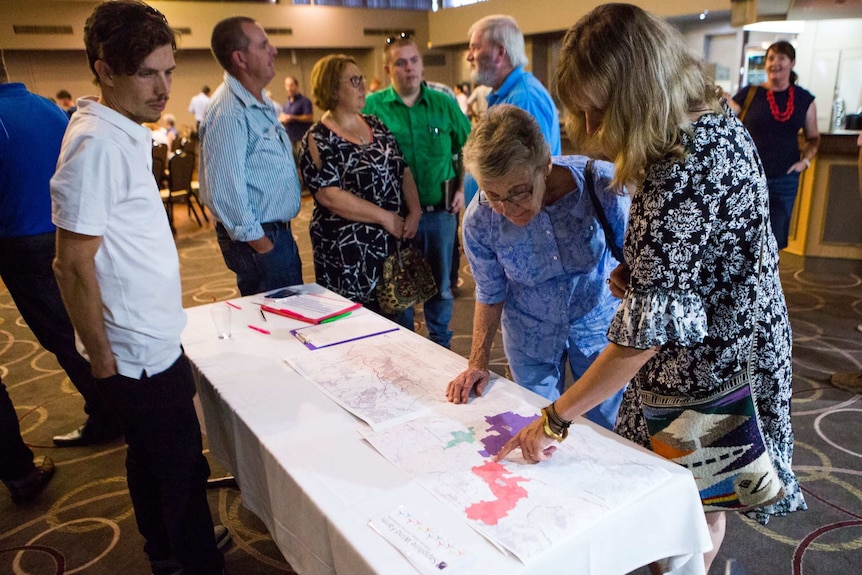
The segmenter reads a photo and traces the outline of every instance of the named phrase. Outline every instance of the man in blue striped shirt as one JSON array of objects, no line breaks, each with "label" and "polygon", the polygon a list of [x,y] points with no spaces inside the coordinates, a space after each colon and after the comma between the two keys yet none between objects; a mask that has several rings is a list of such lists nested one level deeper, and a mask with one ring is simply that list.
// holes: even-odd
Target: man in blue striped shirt
[{"label": "man in blue striped shirt", "polygon": [[276,52],[262,27],[251,18],[239,16],[223,20],[214,27],[211,40],[212,53],[225,70],[224,81],[215,92],[200,127],[201,149],[201,197],[216,217],[216,232],[226,265],[237,274],[237,283],[242,296],[302,283],[301,261],[290,227],[290,220],[297,215],[300,205],[300,185],[293,159],[291,143],[284,128],[279,122],[272,103],[264,94],[265,88],[275,75],[274,62]]}]

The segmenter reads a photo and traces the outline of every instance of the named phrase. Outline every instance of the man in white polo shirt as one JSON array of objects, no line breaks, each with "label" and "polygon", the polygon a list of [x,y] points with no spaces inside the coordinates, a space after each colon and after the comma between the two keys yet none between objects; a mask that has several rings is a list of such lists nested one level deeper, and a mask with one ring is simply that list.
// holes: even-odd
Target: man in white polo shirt
[{"label": "man in white polo shirt", "polygon": [[85,24],[84,37],[89,63],[101,91],[100,97],[83,99],[64,136],[56,173],[51,182],[53,221],[57,228],[57,247],[54,267],[64,302],[102,393],[121,421],[127,444],[127,480],[136,518],[154,574],[171,573],[214,575],[223,573],[224,559],[217,546],[205,488],[210,469],[202,453],[201,432],[192,401],[196,387],[179,338],[186,321],[182,307],[178,256],[151,167],[151,134],[141,123],[158,119],[168,100],[174,68],[175,34],[161,13],[137,0],[119,0],[100,3]]}]

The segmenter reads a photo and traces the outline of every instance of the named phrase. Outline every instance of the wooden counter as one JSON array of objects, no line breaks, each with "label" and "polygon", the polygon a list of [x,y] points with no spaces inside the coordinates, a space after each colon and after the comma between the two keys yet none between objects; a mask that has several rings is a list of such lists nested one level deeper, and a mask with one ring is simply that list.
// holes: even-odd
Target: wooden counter
[{"label": "wooden counter", "polygon": [[809,169],[802,173],[799,193],[790,225],[789,242],[785,252],[803,257],[806,264],[822,258],[862,262],[862,197],[859,178],[859,148],[856,143],[859,132],[841,130],[831,133],[822,133],[818,152]]}]

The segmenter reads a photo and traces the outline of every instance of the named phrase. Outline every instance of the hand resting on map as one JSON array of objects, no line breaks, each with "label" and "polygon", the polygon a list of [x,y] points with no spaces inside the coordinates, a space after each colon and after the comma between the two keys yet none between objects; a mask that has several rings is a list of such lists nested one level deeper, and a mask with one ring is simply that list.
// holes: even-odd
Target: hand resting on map
[{"label": "hand resting on map", "polygon": [[486,369],[481,369],[473,367],[468,367],[465,371],[460,374],[448,384],[446,394],[448,401],[456,404],[467,403],[471,390],[475,389],[476,396],[481,396],[489,382],[490,372]]}]

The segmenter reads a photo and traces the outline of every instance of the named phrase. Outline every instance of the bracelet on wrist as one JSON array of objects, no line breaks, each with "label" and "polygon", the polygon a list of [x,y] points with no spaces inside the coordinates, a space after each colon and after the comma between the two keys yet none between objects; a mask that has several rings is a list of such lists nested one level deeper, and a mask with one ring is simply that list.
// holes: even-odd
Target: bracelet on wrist
[{"label": "bracelet on wrist", "polygon": [[799,160],[804,163],[805,163],[806,167],[806,169],[810,168],[811,163],[809,159],[804,157]]},{"label": "bracelet on wrist", "polygon": [[574,422],[565,419],[560,416],[555,407],[555,402],[553,402],[547,406],[549,414],[549,418],[553,420],[559,428],[567,428]]},{"label": "bracelet on wrist", "polygon": [[546,436],[559,442],[562,442],[568,435],[568,427],[564,427],[561,429],[553,429],[547,408],[542,408],[541,412],[542,414],[542,419],[543,431]]}]

